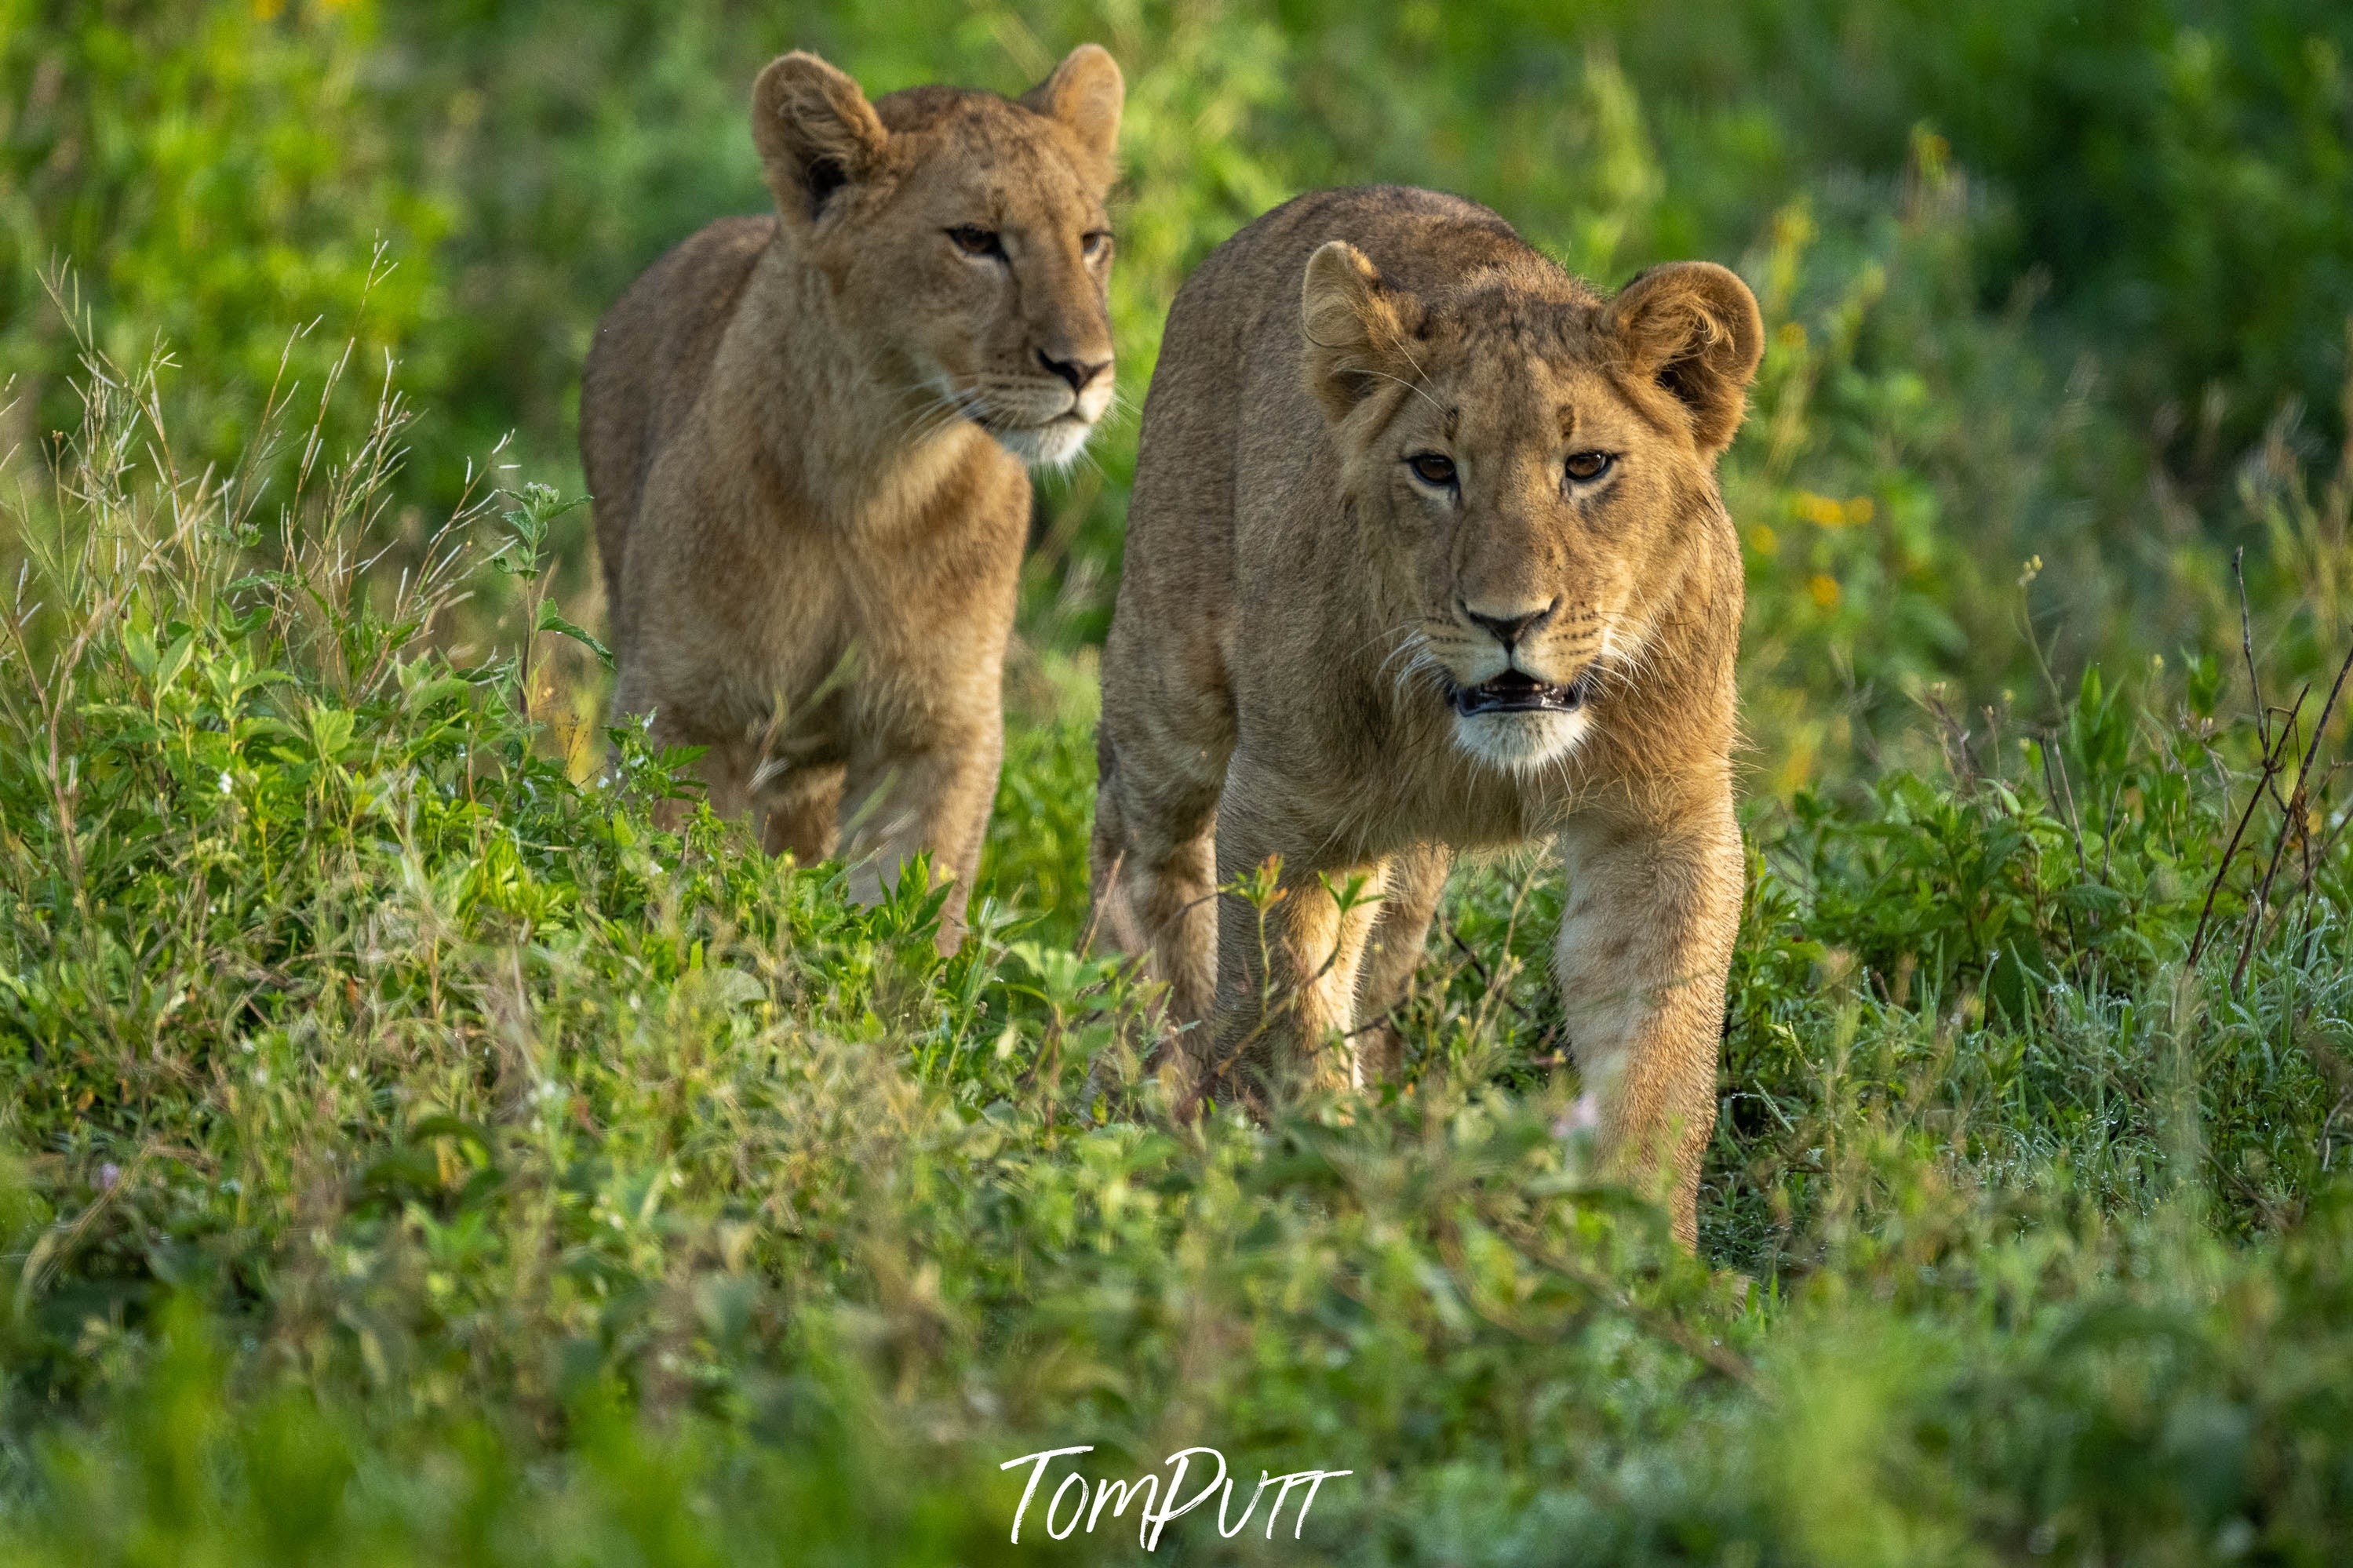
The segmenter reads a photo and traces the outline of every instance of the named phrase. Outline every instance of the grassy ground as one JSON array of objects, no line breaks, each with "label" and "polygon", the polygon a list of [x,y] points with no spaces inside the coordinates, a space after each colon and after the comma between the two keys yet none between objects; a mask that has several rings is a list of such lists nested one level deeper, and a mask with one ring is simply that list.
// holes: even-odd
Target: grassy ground
[{"label": "grassy ground", "polygon": [[[2325,4],[2002,4],[1978,14],[1873,0],[1636,7],[902,4],[777,16],[731,5],[0,5],[0,374],[14,376],[0,530],[0,1561],[25,1563],[976,1562],[1126,1556],[1136,1509],[1053,1542],[1060,1460],[1011,1541],[1026,1453],[1084,1444],[1088,1485],[1210,1445],[1240,1476],[1350,1470],[1227,1538],[1207,1507],[1169,1522],[1156,1552],[1184,1562],[2336,1563],[2353,1550],[2353,861],[2342,798],[2353,460],[2335,399],[2347,375],[2346,18]],[[740,89],[775,47],[820,46],[880,89],[937,76],[1017,89],[1080,37],[1110,41],[1131,75],[1118,299],[1124,389],[1138,402],[1168,292],[1224,232],[1302,185],[1394,176],[1463,189],[1604,283],[1670,254],[1737,262],[1765,303],[1772,347],[1725,487],[1748,550],[1744,815],[1752,861],[1695,1259],[1586,1166],[1544,956],[1562,889],[1539,857],[1460,872],[1406,1007],[1407,1081],[1375,1097],[1178,1125],[1145,1073],[1155,999],[1083,948],[1094,652],[1115,574],[1133,427],[1040,500],[974,942],[939,961],[924,888],[855,910],[832,868],[777,868],[716,821],[653,829],[675,763],[597,726],[599,616],[565,435],[582,333],[634,268],[701,220],[754,201]]]}]

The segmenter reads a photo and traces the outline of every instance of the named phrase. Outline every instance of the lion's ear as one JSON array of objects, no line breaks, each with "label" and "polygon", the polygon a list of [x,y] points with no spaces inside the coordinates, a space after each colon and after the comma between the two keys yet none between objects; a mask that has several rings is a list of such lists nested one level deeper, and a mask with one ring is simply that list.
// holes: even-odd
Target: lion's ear
[{"label": "lion's ear", "polygon": [[1711,458],[1728,447],[1745,417],[1746,390],[1760,361],[1763,344],[1762,317],[1751,291],[1736,273],[1713,262],[1687,261],[1652,267],[1629,282],[1611,303],[1609,316],[1630,369],[1670,392],[1689,412],[1695,446]]},{"label": "lion's ear", "polygon": [[889,134],[854,79],[814,54],[797,50],[778,58],[764,69],[754,87],[753,131],[765,177],[782,211],[789,218],[814,219],[836,189],[867,176],[883,151]]},{"label": "lion's ear", "polygon": [[1377,268],[1361,251],[1345,241],[1332,240],[1320,247],[1308,260],[1302,285],[1302,326],[1305,342],[1303,363],[1308,386],[1335,422],[1345,416],[1384,379],[1409,379],[1415,373],[1411,356],[1404,350],[1405,315],[1402,298],[1385,285]]},{"label": "lion's ear", "polygon": [[1071,50],[1050,77],[1021,97],[1022,106],[1062,122],[1100,163],[1106,184],[1113,168],[1124,98],[1124,78],[1111,53],[1096,44],[1083,44]]}]

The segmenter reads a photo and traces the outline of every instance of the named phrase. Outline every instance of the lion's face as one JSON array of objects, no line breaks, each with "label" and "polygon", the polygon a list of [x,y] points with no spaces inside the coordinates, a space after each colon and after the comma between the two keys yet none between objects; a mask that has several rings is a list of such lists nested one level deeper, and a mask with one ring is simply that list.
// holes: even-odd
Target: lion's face
[{"label": "lion's face", "polygon": [[970,418],[1029,464],[1063,465],[1075,458],[1113,399],[1113,358],[1106,294],[1113,245],[1105,203],[1124,87],[1110,56],[1089,46],[1017,104],[989,94],[926,87],[892,95],[871,107],[846,76],[807,55],[788,55],[768,68],[755,92],[754,124],[786,228],[827,279],[845,315],[871,335],[884,370],[902,395],[907,430]]},{"label": "lion's face", "polygon": [[1448,298],[1426,301],[1386,287],[1361,253],[1335,242],[1312,259],[1303,287],[1308,376],[1335,426],[1347,492],[1378,558],[1367,563],[1391,604],[1404,608],[1390,651],[1392,674],[1452,706],[1458,742],[1475,757],[1509,771],[1539,771],[1572,751],[1616,688],[1637,679],[1668,590],[1682,579],[1713,494],[1715,459],[1734,433],[1762,342],[1754,299],[1733,273],[1701,262],[1653,270],[1609,300],[1553,277],[1492,276]]}]

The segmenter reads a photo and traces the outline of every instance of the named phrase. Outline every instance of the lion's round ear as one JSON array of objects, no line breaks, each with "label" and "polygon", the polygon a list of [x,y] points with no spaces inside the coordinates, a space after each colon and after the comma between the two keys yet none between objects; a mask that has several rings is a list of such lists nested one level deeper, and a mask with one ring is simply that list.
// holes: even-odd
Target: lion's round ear
[{"label": "lion's round ear", "polygon": [[1084,44],[1074,48],[1048,78],[1021,97],[1022,106],[1062,122],[1101,165],[1104,183],[1108,184],[1114,162],[1124,95],[1124,75],[1112,55],[1099,45]]},{"label": "lion's round ear", "polygon": [[783,215],[804,221],[816,217],[837,189],[867,176],[884,148],[889,134],[853,79],[812,53],[794,50],[771,62],[757,78],[753,95],[753,131],[765,176]]},{"label": "lion's round ear", "polygon": [[1372,261],[1346,241],[1332,240],[1321,246],[1309,259],[1302,283],[1302,325],[1304,341],[1303,368],[1309,390],[1321,401],[1332,421],[1342,419],[1384,379],[1406,379],[1415,373],[1411,356],[1404,350],[1405,316],[1400,297],[1386,286]]},{"label": "lion's round ear", "polygon": [[1688,260],[1651,268],[1629,282],[1611,303],[1609,316],[1630,370],[1668,391],[1689,412],[1695,446],[1711,458],[1728,447],[1745,417],[1746,390],[1759,363],[1764,343],[1761,314],[1750,290],[1737,275],[1719,264]]}]

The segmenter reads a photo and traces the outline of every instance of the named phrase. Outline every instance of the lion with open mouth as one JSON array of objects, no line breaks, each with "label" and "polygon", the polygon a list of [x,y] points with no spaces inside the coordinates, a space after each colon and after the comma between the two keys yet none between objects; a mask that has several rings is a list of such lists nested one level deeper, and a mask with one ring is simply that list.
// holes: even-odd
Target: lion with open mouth
[{"label": "lion with open mouth", "polygon": [[[1428,191],[1375,188],[1316,194],[1282,206],[1226,243],[1179,293],[1147,400],[1118,605],[1105,652],[1093,877],[1099,928],[1168,983],[1189,1091],[1260,1094],[1298,1072],[1345,1083],[1388,1068],[1380,1022],[1410,979],[1453,852],[1551,840],[1569,876],[1556,961],[1569,1039],[1607,1161],[1665,1174],[1678,1236],[1693,1242],[1699,1156],[1713,1128],[1723,995],[1744,884],[1731,773],[1743,563],[1714,470],[1738,427],[1763,342],[1757,306],[1736,275],[1701,261],[1657,267],[1608,296],[1567,275],[1483,207]],[[1263,910],[1216,889],[1280,856],[1280,896]],[[1358,877],[1377,898],[1346,907],[1328,890]]]}]

